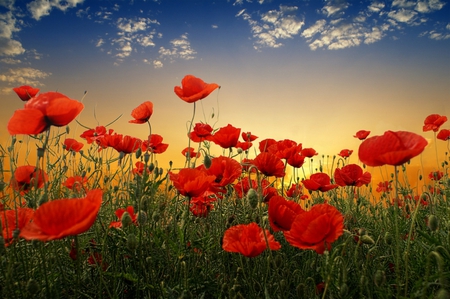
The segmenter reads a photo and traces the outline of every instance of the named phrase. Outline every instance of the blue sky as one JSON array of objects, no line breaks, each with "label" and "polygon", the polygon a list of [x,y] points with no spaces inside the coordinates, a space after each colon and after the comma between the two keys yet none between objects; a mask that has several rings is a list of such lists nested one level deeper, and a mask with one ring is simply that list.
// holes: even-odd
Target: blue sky
[{"label": "blue sky", "polygon": [[[195,121],[206,121],[218,128],[230,123],[263,138],[292,139],[323,154],[334,155],[344,148],[358,149],[352,134],[363,128],[379,135],[388,130],[405,130],[420,133],[423,121],[428,114],[435,113],[449,116],[450,84],[450,2],[439,0],[350,1],[338,0],[316,1],[269,1],[265,0],[217,1],[100,1],[76,0],[26,1],[0,0],[0,97],[5,109],[0,110],[0,118],[6,121],[22,104],[11,91],[12,87],[27,84],[40,88],[42,92],[57,90],[80,101],[85,91],[89,91],[83,101],[85,109],[79,120],[88,127],[107,123],[123,113],[122,118],[114,124],[117,132],[146,138],[145,128],[127,123],[132,109],[147,99],[154,103],[153,128],[169,145],[169,155],[176,155],[188,144],[185,138],[186,124],[192,116],[192,107],[178,99],[173,92],[173,86],[179,85],[184,75],[191,74],[223,87],[201,103]],[[7,139],[6,129],[0,128],[1,139]],[[78,128],[75,134],[81,134],[83,128]]]}]

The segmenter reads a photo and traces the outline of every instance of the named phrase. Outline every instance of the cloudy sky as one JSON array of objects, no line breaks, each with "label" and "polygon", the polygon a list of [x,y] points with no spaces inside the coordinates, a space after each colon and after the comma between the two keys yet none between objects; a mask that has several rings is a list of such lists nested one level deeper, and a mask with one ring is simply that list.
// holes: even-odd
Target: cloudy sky
[{"label": "cloudy sky", "polygon": [[[148,99],[154,103],[154,114],[151,119],[153,132],[162,135],[170,147],[162,161],[178,158],[182,149],[187,146],[186,127],[192,116],[193,105],[180,101],[172,89],[189,73],[222,87],[198,104],[195,122],[207,122],[217,128],[230,124],[263,138],[291,139],[315,149],[322,155],[334,155],[346,147],[356,151],[360,142],[352,136],[360,129],[370,130],[374,136],[389,130],[406,130],[422,134],[433,143],[433,133],[422,133],[423,119],[432,112],[450,117],[450,3],[442,0],[347,1],[343,0],[297,1],[244,0],[190,1],[175,0],[135,1],[44,0],[26,1],[0,0],[0,80],[1,118],[0,139],[7,140],[6,124],[13,111],[23,106],[10,88],[25,84],[40,88],[42,92],[57,90],[74,99],[82,100],[86,107],[78,120],[85,126],[105,125],[122,115],[112,126],[117,132],[143,138],[148,134],[148,127],[128,124],[131,110]],[[84,129],[72,124],[71,134],[77,138]],[[352,162],[358,162],[355,154]]]}]

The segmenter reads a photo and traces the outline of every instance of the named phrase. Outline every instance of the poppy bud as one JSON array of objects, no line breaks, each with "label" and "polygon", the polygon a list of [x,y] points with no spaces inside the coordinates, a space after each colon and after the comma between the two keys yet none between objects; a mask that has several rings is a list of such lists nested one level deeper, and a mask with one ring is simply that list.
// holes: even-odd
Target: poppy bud
[{"label": "poppy bud", "polygon": [[443,288],[440,288],[436,293],[434,298],[437,299],[449,299],[450,297],[450,292]]},{"label": "poppy bud", "polygon": [[[132,251],[136,249],[138,244],[137,241],[136,236],[132,233],[128,235],[127,240],[127,247]],[[123,220],[123,217],[122,218]]]},{"label": "poppy bud", "polygon": [[38,293],[40,288],[36,280],[32,279],[30,279],[27,283],[26,287],[27,291],[30,295],[34,296]]},{"label": "poppy bud", "polygon": [[211,166],[212,162],[209,156],[209,155],[206,154],[204,158],[204,159],[203,163],[206,169],[209,169]]},{"label": "poppy bud", "polygon": [[296,290],[296,291],[298,298],[304,298],[305,290],[305,285],[302,283],[301,283],[297,285]]},{"label": "poppy bud", "polygon": [[66,134],[69,134],[70,130],[69,126],[66,126],[65,131],[66,129]]},{"label": "poppy bud", "polygon": [[137,219],[138,223],[142,225],[146,223],[148,219],[147,213],[146,212],[141,210],[142,211],[139,211],[137,215]]},{"label": "poppy bud", "polygon": [[20,234],[20,230],[17,228],[15,228],[12,233],[12,238],[16,240],[18,239]]},{"label": "poppy bud", "polygon": [[155,167],[154,163],[150,163],[150,165],[148,167],[149,172],[152,172],[155,168]]},{"label": "poppy bud", "polygon": [[147,151],[144,155],[144,162],[147,163],[148,163],[150,158],[150,155]]},{"label": "poppy bud", "polygon": [[381,287],[386,281],[386,279],[385,272],[382,270],[377,270],[374,275],[374,283],[377,287]]},{"label": "poppy bud", "polygon": [[256,191],[252,188],[248,191],[247,195],[247,199],[251,208],[255,209],[257,207],[258,203],[258,195]]},{"label": "poppy bud", "polygon": [[387,245],[391,245],[393,243],[393,239],[392,235],[388,232],[386,232],[384,236],[384,240]]},{"label": "poppy bud", "polygon": [[139,147],[135,153],[135,157],[138,159],[139,159],[142,153],[142,149],[140,148]]},{"label": "poppy bud", "polygon": [[244,151],[240,148],[237,148],[237,153],[240,154]]},{"label": "poppy bud", "polygon": [[4,190],[7,185],[4,181],[0,181],[0,192],[4,191]]},{"label": "poppy bud", "polygon": [[342,283],[342,285],[340,287],[339,293],[341,298],[346,298],[348,293],[348,285],[346,283]]},{"label": "poppy bud", "polygon": [[132,224],[132,219],[130,215],[127,211],[125,211],[122,216],[121,219],[122,227],[127,227]]},{"label": "poppy bud", "polygon": [[156,211],[154,213],[153,211],[152,217],[152,221],[156,223],[157,222],[159,221],[160,217],[159,213]]},{"label": "poppy bud", "polygon": [[360,237],[362,243],[370,245],[374,245],[375,243],[375,242],[370,236],[365,234],[366,235],[362,235],[361,238]]},{"label": "poppy bud", "polygon": [[437,217],[434,215],[430,215],[428,218],[428,227],[431,231],[435,231],[437,230],[439,225],[439,221]]},{"label": "poppy bud", "polygon": [[37,151],[37,156],[38,158],[42,158],[44,157],[45,149],[43,148],[38,148]]}]

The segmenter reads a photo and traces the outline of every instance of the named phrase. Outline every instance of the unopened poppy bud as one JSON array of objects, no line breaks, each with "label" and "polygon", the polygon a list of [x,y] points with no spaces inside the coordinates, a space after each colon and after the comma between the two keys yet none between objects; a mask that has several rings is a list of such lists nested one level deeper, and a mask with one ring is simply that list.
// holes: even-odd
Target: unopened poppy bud
[{"label": "unopened poppy bud", "polygon": [[69,126],[67,126],[65,127],[66,133],[67,134],[69,134],[70,130]]},{"label": "unopened poppy bud", "polygon": [[44,157],[45,149],[43,148],[38,148],[37,151],[37,156],[38,158],[42,158]]},{"label": "unopened poppy bud", "polygon": [[4,191],[5,187],[6,189],[7,184],[2,180],[1,182],[0,180],[0,192]]},{"label": "unopened poppy bud", "polygon": [[439,225],[439,221],[437,217],[434,215],[430,215],[428,218],[428,227],[431,231],[435,231],[437,230]]},{"label": "unopened poppy bud", "polygon": [[150,165],[148,167],[149,172],[152,172],[155,168],[155,167],[154,163],[150,163]]},{"label": "unopened poppy bud", "polygon": [[130,215],[127,211],[125,211],[122,216],[121,219],[122,227],[127,227],[132,224],[132,219]]},{"label": "unopened poppy bud", "polygon": [[297,285],[296,290],[296,291],[298,298],[304,298],[305,292],[305,285],[302,283],[301,283]]},{"label": "unopened poppy bud", "polygon": [[148,219],[147,213],[146,212],[141,210],[141,211],[138,212],[137,216],[137,220],[140,225],[142,225],[146,223]]},{"label": "unopened poppy bud", "polygon": [[125,154],[124,152],[120,152],[119,155],[119,163],[120,165],[120,161],[124,158]]},{"label": "unopened poppy bud", "polygon": [[48,201],[48,198],[47,193],[46,195],[45,193],[41,195],[39,199],[39,203],[38,201],[39,206],[40,206]]},{"label": "unopened poppy bud", "polygon": [[30,279],[27,283],[26,287],[27,291],[30,295],[34,296],[38,293],[40,288],[36,280],[32,279]]},{"label": "unopened poppy bud", "polygon": [[20,234],[20,230],[17,228],[15,228],[12,233],[12,238],[14,239],[18,239]]},{"label": "unopened poppy bud", "polygon": [[209,169],[211,167],[212,161],[210,157],[208,157],[210,156],[206,154],[204,158],[204,159],[203,163],[206,169]]},{"label": "unopened poppy bud", "polygon": [[137,240],[135,235],[131,233],[127,237],[127,247],[132,251],[136,249],[138,244]]},{"label": "unopened poppy bud", "polygon": [[240,148],[237,148],[237,153],[240,154],[244,151]]},{"label": "unopened poppy bud", "polygon": [[388,232],[386,232],[384,236],[384,240],[387,245],[391,245],[393,243],[393,239],[392,235]]},{"label": "unopened poppy bud", "polygon": [[138,159],[139,159],[142,153],[142,149],[140,148],[139,147],[135,153],[135,157]]},{"label": "unopened poppy bud", "polygon": [[381,287],[386,281],[386,279],[385,272],[381,270],[377,270],[374,275],[374,283],[377,287]]},{"label": "unopened poppy bud", "polygon": [[154,213],[153,211],[152,217],[152,221],[156,223],[157,222],[159,221],[160,217],[159,213],[156,211]]},{"label": "unopened poppy bud", "polygon": [[144,162],[147,163],[148,163],[150,158],[150,155],[147,151],[144,155]]},{"label": "unopened poppy bud", "polygon": [[366,244],[371,245],[375,244],[375,241],[368,235],[362,235],[361,238],[360,237],[362,243]]},{"label": "unopened poppy bud", "polygon": [[348,293],[348,285],[346,283],[342,283],[342,285],[341,285],[339,290],[339,294],[341,298],[346,298]]},{"label": "unopened poppy bud", "polygon": [[248,191],[247,195],[247,199],[251,208],[255,209],[257,207],[258,203],[258,195],[256,191],[252,188]]}]

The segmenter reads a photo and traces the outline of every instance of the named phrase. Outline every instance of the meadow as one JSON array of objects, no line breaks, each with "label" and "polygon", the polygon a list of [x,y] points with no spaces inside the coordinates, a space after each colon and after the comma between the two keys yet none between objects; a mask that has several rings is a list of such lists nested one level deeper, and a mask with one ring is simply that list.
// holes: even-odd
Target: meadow
[{"label": "meadow", "polygon": [[[429,143],[422,135],[403,131],[388,131],[378,136],[371,136],[369,131],[356,131],[354,137],[362,140],[358,150],[343,149],[337,156],[318,155],[313,148],[303,148],[302,144],[290,139],[279,140],[255,136],[231,125],[215,128],[206,123],[194,123],[196,103],[203,100],[220,87],[188,74],[173,91],[181,100],[192,104],[193,113],[184,151],[184,165],[160,166],[157,159],[169,148],[162,136],[152,133],[153,103],[148,101],[130,110],[130,124],[149,127],[149,135],[143,139],[121,134],[114,129],[114,123],[85,128],[80,137],[72,138],[70,127],[74,125],[84,126],[75,120],[83,109],[83,104],[58,92],[44,92],[29,86],[13,88],[25,108],[14,111],[7,125],[11,143],[0,146],[0,298],[306,298],[450,298],[450,238],[448,152],[437,154],[434,170],[419,177],[420,188],[410,182],[407,173],[410,160],[420,156]],[[441,127],[448,121],[446,116],[431,114],[423,120],[423,132],[438,142],[450,142],[450,130]],[[371,171],[393,166],[382,181],[374,182]],[[348,163],[350,155],[358,155],[358,163]]]}]

